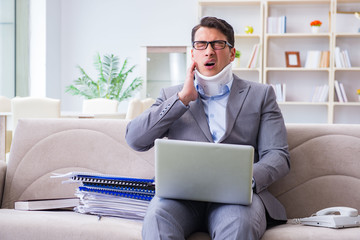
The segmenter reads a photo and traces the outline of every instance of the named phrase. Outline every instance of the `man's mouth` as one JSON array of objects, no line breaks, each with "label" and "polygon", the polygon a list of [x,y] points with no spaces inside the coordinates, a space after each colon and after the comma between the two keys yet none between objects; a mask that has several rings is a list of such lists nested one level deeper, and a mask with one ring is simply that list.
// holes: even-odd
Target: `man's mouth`
[{"label": "man's mouth", "polygon": [[215,65],[215,61],[209,61],[205,63],[205,67],[210,68],[214,67]]}]

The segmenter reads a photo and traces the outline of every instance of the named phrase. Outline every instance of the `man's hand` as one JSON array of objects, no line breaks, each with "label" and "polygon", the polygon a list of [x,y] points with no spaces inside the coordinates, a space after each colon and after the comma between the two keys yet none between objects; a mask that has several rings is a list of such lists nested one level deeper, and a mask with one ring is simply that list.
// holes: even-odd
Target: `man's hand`
[{"label": "man's hand", "polygon": [[198,94],[195,88],[194,83],[194,72],[196,64],[193,60],[192,63],[190,67],[188,68],[185,81],[183,88],[178,94],[179,98],[182,102],[184,105],[188,106],[191,101],[195,101],[198,97]]}]

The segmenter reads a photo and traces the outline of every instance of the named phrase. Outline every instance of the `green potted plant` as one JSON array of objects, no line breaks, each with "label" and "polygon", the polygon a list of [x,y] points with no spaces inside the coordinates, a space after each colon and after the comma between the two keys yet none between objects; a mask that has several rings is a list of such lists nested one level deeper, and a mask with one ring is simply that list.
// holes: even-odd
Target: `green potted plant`
[{"label": "green potted plant", "polygon": [[143,82],[140,77],[135,77],[129,84],[125,85],[128,75],[132,72],[135,67],[135,65],[127,69],[128,62],[127,58],[119,69],[119,58],[112,54],[104,55],[102,60],[99,53],[97,53],[94,64],[99,74],[96,80],[89,76],[82,67],[78,66],[81,73],[81,76],[70,85],[66,87],[66,92],[72,95],[77,95],[82,96],[87,99],[100,98],[112,99],[120,102],[132,96],[133,93],[141,87]]}]

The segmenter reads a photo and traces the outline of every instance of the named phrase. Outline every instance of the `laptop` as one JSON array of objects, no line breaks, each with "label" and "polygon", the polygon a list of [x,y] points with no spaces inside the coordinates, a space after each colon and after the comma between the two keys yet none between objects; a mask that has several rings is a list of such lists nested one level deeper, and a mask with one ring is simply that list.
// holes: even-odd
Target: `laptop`
[{"label": "laptop", "polygon": [[252,186],[254,147],[246,145],[225,144],[163,139],[157,139],[155,142],[155,192],[156,196],[163,198],[179,199],[222,203],[247,205],[251,204],[253,191]]}]

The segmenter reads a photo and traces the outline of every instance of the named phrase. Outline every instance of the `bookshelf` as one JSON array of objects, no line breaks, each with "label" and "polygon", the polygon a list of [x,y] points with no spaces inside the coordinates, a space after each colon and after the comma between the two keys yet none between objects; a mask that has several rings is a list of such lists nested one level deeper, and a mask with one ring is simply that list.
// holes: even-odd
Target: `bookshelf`
[{"label": "bookshelf", "polygon": [[[264,77],[263,82],[267,84],[280,83],[286,84],[286,102],[279,102],[286,122],[291,123],[360,123],[360,103],[356,94],[356,89],[360,88],[359,70],[360,62],[360,51],[356,47],[360,42],[360,20],[354,17],[355,12],[360,10],[360,1],[344,0],[332,1],[328,0],[312,1],[295,1],[269,0],[264,2],[265,6],[264,29]],[[330,51],[329,66],[324,68],[305,68],[306,61],[309,51]],[[268,16],[278,17],[283,15],[287,16],[286,33],[282,34],[267,33]],[[301,68],[285,68],[281,55],[285,51],[296,51],[300,52]],[[351,67],[336,67],[335,52],[336,47],[349,52]],[[335,79],[343,85],[349,102],[339,102],[335,88]],[[314,101],[315,90],[324,85],[328,85],[327,98],[323,102]],[[322,21],[320,32],[316,34],[311,33],[309,23],[318,19]]]},{"label": "bookshelf", "polygon": [[334,47],[339,47],[340,49],[348,51],[351,64],[351,67],[340,67],[336,66],[335,55],[332,64],[332,70],[333,78],[343,85],[347,96],[348,102],[340,102],[336,95],[336,91],[334,94],[334,98],[332,102],[333,110],[333,123],[360,123],[360,103],[358,95],[356,93],[356,89],[360,89],[360,49],[357,47],[360,43],[360,19],[355,18],[355,13],[360,11],[360,2],[353,0],[339,0],[334,2],[333,14],[334,18],[333,37]]},{"label": "bookshelf", "polygon": [[[323,52],[330,51],[330,62],[331,54],[332,39],[331,26],[332,22],[331,18],[332,4],[331,0],[317,1],[292,1],[270,0],[265,2],[264,33],[264,77],[263,82],[267,84],[281,84],[286,85],[286,101],[278,102],[287,123],[327,123],[331,122],[332,111],[330,101],[331,97],[330,90],[324,91],[324,96],[320,98],[321,94],[318,89],[324,86],[330,89],[332,82],[332,74],[330,66],[322,68],[317,67],[307,68],[308,55],[314,50]],[[285,33],[268,33],[271,27],[268,20],[270,18],[278,18],[282,16],[286,16],[286,29]],[[286,67],[285,60],[285,51],[295,52],[299,52],[300,58],[300,67]],[[314,20],[320,20],[322,23],[319,33],[315,34],[311,32],[310,22]]]},{"label": "bookshelf", "polygon": [[[356,0],[267,0],[258,1],[226,0],[211,1],[198,0],[199,18],[206,16],[214,16],[223,18],[233,25],[236,33],[235,47],[242,52],[240,68],[234,68],[234,73],[245,79],[273,85],[285,85],[285,100],[278,102],[287,123],[329,123],[360,124],[360,102],[355,90],[360,88],[360,51],[358,47],[360,43],[360,19],[355,18],[355,13],[360,11],[360,1]],[[329,52],[327,65],[320,67],[305,67],[307,59],[311,52]],[[257,43],[262,44],[261,56],[263,60],[257,69],[250,69],[245,66],[251,53],[252,46]],[[335,50],[337,46],[342,50],[347,50],[351,67],[337,67],[335,61]],[[301,67],[286,67],[285,51],[299,52]],[[281,22],[286,22],[286,30],[283,34],[275,31],[268,32],[269,24],[273,24],[273,19],[282,19]],[[339,102],[335,88],[335,79],[342,84],[347,96],[348,102]],[[320,20],[322,24],[319,33],[311,33],[310,22],[314,20]],[[243,30],[246,25],[254,25],[254,31],[252,35],[243,34]],[[315,92],[322,87],[324,88],[322,98],[316,98]],[[283,25],[271,28],[282,29]],[[271,23],[269,17],[273,18]],[[285,20],[281,16],[286,16]]]}]

